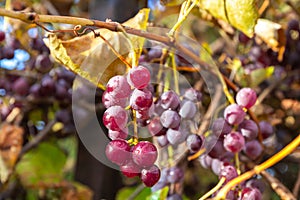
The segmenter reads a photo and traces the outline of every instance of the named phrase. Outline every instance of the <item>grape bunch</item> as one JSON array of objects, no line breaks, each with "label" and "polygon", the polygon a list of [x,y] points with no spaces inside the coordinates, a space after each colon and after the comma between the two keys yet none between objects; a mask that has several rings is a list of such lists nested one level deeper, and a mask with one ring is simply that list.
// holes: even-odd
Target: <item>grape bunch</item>
[{"label": "grape bunch", "polygon": [[[245,156],[249,159],[254,161],[259,158],[263,151],[262,145],[259,141],[258,136],[259,130],[263,140],[269,138],[273,133],[273,128],[267,121],[261,121],[258,125],[252,120],[247,118],[246,111],[252,107],[256,102],[257,97],[255,91],[250,88],[243,88],[236,94],[236,103],[227,106],[224,111],[224,116],[214,120],[211,130],[212,134],[211,140],[215,141],[215,144],[207,155],[202,155],[199,159],[200,163],[204,168],[211,169],[220,179],[225,177],[225,183],[238,176],[238,171],[234,162],[235,154],[239,157],[241,156]],[[246,184],[242,190],[242,199],[262,199],[262,190],[254,186],[250,186]],[[227,198],[230,199],[237,199],[238,191],[234,192],[234,191],[229,192]]]},{"label": "grape bunch", "polygon": [[[130,177],[139,176],[144,184],[149,187],[153,186],[160,179],[160,169],[154,164],[158,155],[156,146],[148,141],[139,141],[137,132],[132,138],[128,126],[133,123],[137,127],[146,127],[149,133],[157,142],[160,147],[171,145],[175,148],[186,141],[186,143],[191,152],[196,152],[200,150],[203,142],[200,136],[193,134],[190,135],[190,128],[191,122],[197,113],[197,104],[201,99],[201,94],[197,91],[193,89],[188,89],[183,96],[183,102],[180,98],[173,90],[164,91],[158,98],[155,98],[154,88],[150,83],[151,76],[150,71],[145,67],[141,65],[130,69],[126,75],[118,75],[111,78],[106,85],[106,89],[102,97],[102,103],[107,108],[103,115],[102,121],[108,130],[108,136],[112,141],[107,145],[106,152],[107,158],[114,163],[120,166],[120,169],[125,176]],[[129,122],[132,117],[134,119]]]}]

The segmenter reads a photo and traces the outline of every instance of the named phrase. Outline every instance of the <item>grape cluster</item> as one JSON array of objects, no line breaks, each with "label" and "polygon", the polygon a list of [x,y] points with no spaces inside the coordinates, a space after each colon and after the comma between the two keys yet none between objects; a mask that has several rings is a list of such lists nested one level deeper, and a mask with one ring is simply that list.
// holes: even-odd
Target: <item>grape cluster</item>
[{"label": "grape cluster", "polygon": [[138,139],[137,132],[133,137],[129,137],[129,132],[128,125],[130,125],[129,118],[138,127],[147,127],[148,132],[155,139],[161,148],[169,144],[175,147],[185,142],[192,153],[199,151],[202,146],[203,141],[201,137],[195,134],[190,135],[190,123],[198,112],[197,104],[201,99],[201,94],[193,89],[188,89],[183,96],[183,102],[180,98],[173,90],[165,91],[158,98],[154,98],[154,89],[150,82],[151,76],[150,71],[145,67],[140,65],[130,69],[126,75],[118,75],[111,78],[106,85],[106,89],[102,97],[102,103],[107,108],[103,115],[102,121],[108,130],[108,136],[112,141],[107,145],[106,154],[108,159],[119,166],[123,174],[128,177],[132,177],[139,176],[145,185],[149,187],[153,186],[160,179],[160,169],[154,164],[157,158],[157,148],[152,143],[145,141],[132,142],[132,138]]},{"label": "grape cluster", "polygon": [[[258,125],[252,120],[246,118],[246,110],[250,109],[256,102],[256,94],[254,90],[250,88],[243,88],[236,94],[236,104],[231,104],[226,107],[224,111],[224,116],[214,120],[211,130],[213,139],[215,144],[207,155],[202,155],[199,159],[201,165],[205,168],[211,169],[220,178],[225,178],[225,182],[227,182],[238,176],[237,170],[234,164],[234,154],[245,155],[251,160],[255,160],[262,154],[263,150],[261,144],[258,140],[258,133],[260,129],[263,140],[269,138],[273,133],[273,128],[267,121],[261,121]],[[241,199],[261,199],[261,192],[255,186],[249,187],[245,185],[243,189]],[[235,199],[238,193],[230,192],[227,197],[229,199]]]}]

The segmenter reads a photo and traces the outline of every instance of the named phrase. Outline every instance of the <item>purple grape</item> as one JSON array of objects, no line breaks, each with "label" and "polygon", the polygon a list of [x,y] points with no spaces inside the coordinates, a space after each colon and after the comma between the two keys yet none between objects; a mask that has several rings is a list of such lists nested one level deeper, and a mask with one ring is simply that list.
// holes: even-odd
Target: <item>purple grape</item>
[{"label": "purple grape", "polygon": [[256,188],[257,189],[262,193],[263,193],[265,189],[265,185],[264,182],[258,179],[251,179],[246,182],[246,187],[252,188]]},{"label": "purple grape", "polygon": [[102,102],[105,108],[108,108],[112,106],[120,106],[124,108],[125,108],[128,100],[128,98],[117,98],[112,95],[106,91],[104,91],[104,93],[102,95]]},{"label": "purple grape", "polygon": [[161,124],[166,128],[178,128],[178,127],[180,124],[181,119],[177,112],[176,112],[172,110],[167,110],[163,112],[160,118]]},{"label": "purple grape", "polygon": [[106,86],[106,92],[117,98],[124,98],[129,96],[131,92],[131,88],[127,81],[125,77],[120,75],[116,75],[118,76],[111,77]]},{"label": "purple grape", "polygon": [[12,47],[8,46],[4,46],[3,48],[2,46],[1,52],[2,56],[0,57],[7,59],[13,59],[14,57],[14,49]]},{"label": "purple grape", "polygon": [[169,142],[166,135],[161,135],[163,136],[157,136],[156,139],[160,147],[163,147],[169,144]]},{"label": "purple grape", "polygon": [[130,151],[130,147],[127,141],[118,139],[117,140],[113,140],[107,144],[109,145],[106,146],[106,150],[105,152],[108,159],[112,162],[118,165],[123,165],[127,164],[130,160],[130,155],[131,155]]},{"label": "purple grape", "polygon": [[126,139],[128,135],[128,128],[124,127],[126,128],[122,128],[124,129],[118,131],[108,130],[108,134],[109,138],[113,140],[118,139]]},{"label": "purple grape", "polygon": [[250,38],[243,33],[241,32],[239,32],[238,38],[240,43],[245,44],[246,44],[252,39]]},{"label": "purple grape", "polygon": [[182,200],[182,197],[178,194],[174,193],[176,194],[173,194],[169,196],[168,196],[166,200]]},{"label": "purple grape", "polygon": [[35,67],[39,72],[44,73],[49,72],[53,65],[52,61],[50,60],[49,55],[43,54],[39,54],[36,58],[35,63]]},{"label": "purple grape", "polygon": [[154,117],[156,118],[153,118],[150,122],[148,126],[148,129],[151,135],[154,136],[158,136],[165,135],[167,131],[167,128],[163,127],[163,126],[160,121],[160,118],[158,117]]},{"label": "purple grape", "polygon": [[225,181],[228,182],[233,179],[237,177],[238,175],[237,171],[235,167],[231,165],[226,165],[228,166],[223,166],[220,171],[219,176],[220,178],[223,177],[227,180]]},{"label": "purple grape", "polygon": [[154,112],[156,115],[161,116],[161,115],[165,110],[163,107],[162,109],[161,102],[159,99],[154,105]]},{"label": "purple grape", "polygon": [[155,185],[158,181],[160,177],[160,169],[155,165],[151,166],[151,167],[147,169],[143,169],[141,172],[141,176],[140,176],[142,181],[147,187],[151,187]]},{"label": "purple grape", "polygon": [[162,54],[162,48],[160,47],[155,47],[153,48],[152,48],[149,50],[147,56],[148,54],[148,58],[151,62],[151,60],[156,58],[160,58]]},{"label": "purple grape", "polygon": [[184,142],[186,139],[189,133],[186,131],[188,130],[186,130],[181,127],[180,126],[178,130],[172,129],[168,129],[166,135],[169,142],[171,144],[175,146],[180,144]]},{"label": "purple grape", "polygon": [[241,123],[243,121],[246,114],[242,108],[238,105],[236,104],[232,104],[228,106],[227,106],[224,111],[224,117],[227,122],[232,125],[237,125]]},{"label": "purple grape", "polygon": [[152,166],[155,162],[157,158],[158,154],[156,147],[151,143],[147,141],[141,141],[134,146],[132,152],[132,158],[133,160],[138,166],[143,167],[148,167]]},{"label": "purple grape", "polygon": [[68,92],[67,88],[59,84],[56,84],[55,87],[55,98],[59,100],[67,99],[66,98],[68,94]]},{"label": "purple grape", "polygon": [[263,149],[260,143],[257,140],[253,140],[248,142],[245,144],[244,150],[243,150],[248,157],[253,160],[257,159],[261,154],[263,151]]},{"label": "purple grape", "polygon": [[51,77],[47,75],[43,77],[41,81],[41,95],[46,96],[54,95],[55,93],[56,86],[55,82],[52,77]]},{"label": "purple grape", "polygon": [[256,92],[253,89],[249,88],[241,88],[243,89],[239,90],[236,96],[236,100],[237,104],[248,109],[252,107],[256,102],[257,98]]},{"label": "purple grape", "polygon": [[132,94],[130,98],[130,106],[135,110],[148,110],[151,106],[153,101],[153,97],[151,92],[150,91],[146,89],[142,90],[135,89]]},{"label": "purple grape", "polygon": [[203,155],[199,157],[199,161],[202,167],[206,169],[207,169],[211,168],[212,160],[213,160],[210,156],[206,155]]},{"label": "purple grape", "polygon": [[41,85],[38,83],[33,84],[30,88],[29,91],[30,94],[37,98],[38,97],[40,97],[41,93],[40,95]]},{"label": "purple grape", "polygon": [[260,191],[258,189],[254,188],[247,188],[247,187],[243,189],[242,192],[241,200],[262,200],[262,195]]},{"label": "purple grape", "polygon": [[22,77],[18,78],[13,84],[12,87],[12,91],[19,95],[24,96],[28,94],[29,92],[30,87],[29,83],[26,78]]},{"label": "purple grape", "polygon": [[[167,186],[167,183],[163,182],[160,182],[160,179],[156,184],[151,187],[152,194],[153,193],[157,191],[162,189]],[[159,176],[162,177],[162,176],[163,175]]]},{"label": "purple grape", "polygon": [[55,115],[57,121],[60,122],[64,123],[65,124],[69,123],[71,120],[71,115],[69,111],[70,110],[64,109],[62,110],[58,110]]},{"label": "purple grape", "polygon": [[222,160],[221,162],[219,159],[212,159],[211,164],[211,168],[214,174],[219,176],[221,169],[223,166]]},{"label": "purple grape", "polygon": [[151,76],[150,71],[145,67],[140,65],[136,67],[132,67],[129,71],[127,76],[127,80],[129,84],[133,87],[138,89],[142,89],[146,87],[150,82]]},{"label": "purple grape", "polygon": [[198,102],[201,101],[202,97],[202,94],[198,91],[192,88],[190,88],[186,90],[183,96],[184,98],[194,102]]},{"label": "purple grape", "polygon": [[259,121],[259,125],[260,129],[263,139],[265,139],[269,137],[273,134],[273,128],[271,124],[269,122],[265,121],[261,121],[260,123]]},{"label": "purple grape", "polygon": [[194,117],[197,112],[197,107],[195,103],[191,101],[186,101],[180,109],[179,114],[182,118],[187,119],[192,119]]},{"label": "purple grape", "polygon": [[136,176],[140,176],[141,172],[141,171],[140,167],[136,165],[133,161],[129,161],[127,164],[120,166],[120,169],[124,176],[125,175],[127,177],[131,178]]},{"label": "purple grape", "polygon": [[180,99],[178,95],[173,91],[166,91],[168,92],[164,92],[161,96],[161,100],[160,98],[161,103],[161,107],[165,109],[169,109],[176,110],[180,105]]},{"label": "purple grape", "polygon": [[248,140],[253,140],[257,137],[258,133],[258,127],[256,123],[252,120],[247,120],[245,119],[240,125],[239,123],[238,131],[240,131],[244,137]]},{"label": "purple grape", "polygon": [[104,113],[103,118],[103,124],[109,129],[114,131],[118,131],[122,130],[126,126],[128,118],[128,117],[127,113],[125,109],[119,106],[111,106],[113,107],[109,107]]},{"label": "purple grape", "polygon": [[171,167],[169,170],[169,172],[167,178],[167,179],[169,183],[177,183],[183,180],[184,175],[184,171],[180,168],[176,166],[173,166],[175,167]]},{"label": "purple grape", "polygon": [[241,133],[237,132],[230,132],[224,139],[224,148],[228,151],[234,153],[240,152],[244,147],[245,145],[245,140]]},{"label": "purple grape", "polygon": [[217,140],[215,144],[208,154],[210,157],[215,158],[221,158],[224,154],[227,151],[224,149],[223,142],[221,140]]},{"label": "purple grape", "polygon": [[232,128],[224,118],[219,118],[215,120],[214,119],[212,126],[212,132],[215,136],[219,137],[224,138],[224,136],[232,131]]},{"label": "purple grape", "polygon": [[0,32],[0,42],[3,42],[5,39],[5,32],[1,31]]},{"label": "purple grape", "polygon": [[187,146],[190,151],[190,152],[194,153],[200,150],[202,146],[203,142],[202,138],[198,135],[196,134],[192,134],[187,137],[186,142]]}]

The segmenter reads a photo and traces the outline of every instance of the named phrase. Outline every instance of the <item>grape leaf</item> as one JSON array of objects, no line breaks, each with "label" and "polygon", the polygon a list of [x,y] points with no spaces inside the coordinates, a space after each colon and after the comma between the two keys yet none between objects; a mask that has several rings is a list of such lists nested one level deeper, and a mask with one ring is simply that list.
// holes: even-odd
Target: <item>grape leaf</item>
[{"label": "grape leaf", "polygon": [[257,86],[265,80],[269,78],[273,74],[274,70],[274,66],[270,66],[265,68],[260,68],[252,71],[250,74],[250,87],[255,87]]},{"label": "grape leaf", "polygon": [[50,186],[57,183],[61,182],[63,179],[63,175],[62,171],[66,161],[66,156],[61,149],[53,144],[44,142],[40,144],[35,148],[26,153],[19,162],[16,167],[16,171],[19,176],[22,183],[25,187],[39,186],[43,187],[46,186]]},{"label": "grape leaf", "polygon": [[169,186],[168,188],[167,186],[153,193],[149,196],[148,195],[147,200],[155,200],[166,199],[168,195],[169,190]]},{"label": "grape leaf", "polygon": [[259,18],[258,10],[255,5],[256,1],[254,0],[199,0],[199,6],[200,10],[203,9],[210,13],[213,16],[218,19],[221,19],[230,24],[241,31],[245,33],[247,36],[252,37],[254,33],[254,28],[257,22],[258,16]]},{"label": "grape leaf", "polygon": [[[68,69],[88,80],[103,89],[109,78],[117,74],[124,74],[127,70],[126,65],[121,61],[117,57],[106,43],[99,37],[94,38],[94,33],[92,32],[83,36],[64,41],[60,39],[54,34],[50,34],[48,38],[44,40],[50,50],[52,55],[56,61],[64,65]],[[124,34],[119,32],[113,32],[106,29],[97,29],[96,32],[99,32],[105,39],[109,41],[116,51],[124,57],[130,64],[132,57],[130,43]],[[132,27],[137,29],[144,30],[146,29],[149,13],[149,9],[142,9],[136,16],[123,23],[123,25]],[[144,40],[143,38],[131,35],[128,35],[131,41],[137,54],[140,55]]]}]

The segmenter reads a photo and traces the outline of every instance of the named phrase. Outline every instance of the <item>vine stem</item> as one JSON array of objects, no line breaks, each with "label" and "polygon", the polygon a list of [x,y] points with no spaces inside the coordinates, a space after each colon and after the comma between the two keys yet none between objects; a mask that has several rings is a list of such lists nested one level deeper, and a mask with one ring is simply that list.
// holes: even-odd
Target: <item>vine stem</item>
[{"label": "vine stem", "polygon": [[215,199],[218,200],[225,200],[227,194],[231,188],[242,182],[247,180],[253,176],[253,175],[261,173],[264,170],[272,166],[277,163],[296,149],[300,144],[300,133],[298,136],[283,149],[261,164],[256,166],[251,170],[244,173],[227,183],[220,191],[217,195]]},{"label": "vine stem", "polygon": [[226,180],[225,177],[222,177],[216,186],[209,191],[200,198],[199,200],[204,200],[206,199],[218,190],[223,184]]}]

